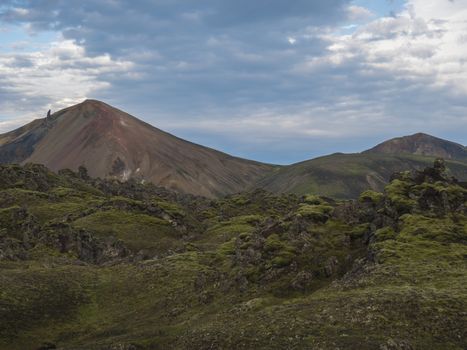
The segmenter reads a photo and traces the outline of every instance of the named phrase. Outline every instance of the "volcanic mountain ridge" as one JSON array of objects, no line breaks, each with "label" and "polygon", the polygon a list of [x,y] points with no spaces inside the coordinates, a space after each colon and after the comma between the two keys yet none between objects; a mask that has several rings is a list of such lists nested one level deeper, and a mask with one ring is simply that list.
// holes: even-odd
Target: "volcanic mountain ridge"
[{"label": "volcanic mountain ridge", "polygon": [[135,178],[186,193],[213,197],[241,191],[272,170],[274,166],[239,158],[183,140],[150,125],[122,111],[96,100],[87,100],[79,104],[59,111],[46,118],[37,120],[9,133],[0,135],[0,163],[40,163],[55,171],[66,168],[75,170],[80,166],[85,166],[92,177],[113,177],[123,180]]},{"label": "volcanic mountain ridge", "polygon": [[300,195],[312,193],[339,199],[354,199],[363,191],[369,189],[381,191],[389,180],[392,173],[401,171],[421,169],[431,164],[436,156],[447,159],[446,165],[453,175],[462,181],[467,181],[467,149],[462,145],[421,133],[389,140],[361,153],[349,154],[338,153],[285,166],[276,166],[234,157],[224,153],[186,141],[154,127],[118,109],[96,100],[87,100],[81,103],[59,111],[45,118],[35,120],[20,128],[0,136],[0,163],[40,163],[55,171],[66,168],[75,170],[84,165],[92,177],[113,178],[120,180],[135,179],[141,182],[147,181],[183,193],[215,198],[247,190],[262,188],[275,193],[294,193]]},{"label": "volcanic mountain ridge", "polygon": [[395,138],[384,142],[364,152],[365,153],[405,154],[409,154],[438,157],[448,159],[467,159],[467,147],[460,144],[445,140],[423,133],[417,133],[413,135]]}]

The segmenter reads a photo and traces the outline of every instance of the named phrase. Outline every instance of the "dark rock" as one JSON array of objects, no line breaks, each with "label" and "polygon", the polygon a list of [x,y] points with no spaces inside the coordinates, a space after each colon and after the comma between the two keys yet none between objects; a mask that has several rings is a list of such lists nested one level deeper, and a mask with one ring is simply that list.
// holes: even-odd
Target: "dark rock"
[{"label": "dark rock", "polygon": [[43,343],[39,348],[36,349],[39,350],[48,350],[57,349],[56,345],[52,343],[46,342],[47,343]]},{"label": "dark rock", "polygon": [[50,232],[48,235],[49,243],[53,245],[59,249],[61,253],[75,252],[81,261],[96,264],[101,264],[112,260],[119,259],[129,256],[129,251],[126,247],[123,242],[112,237],[98,238],[94,237],[91,233],[84,230],[78,230],[65,223],[60,223],[50,226]]},{"label": "dark rock", "polygon": [[328,259],[324,267],[323,271],[325,275],[325,276],[330,277],[335,273],[337,272],[339,262],[337,258],[333,256]]},{"label": "dark rock", "polygon": [[401,340],[396,340],[390,339],[386,342],[387,343],[380,346],[380,350],[412,350],[414,349],[410,344],[409,342]]},{"label": "dark rock", "polygon": [[291,283],[291,287],[296,290],[302,291],[306,289],[309,284],[313,281],[313,273],[308,271],[299,271],[294,278]]},{"label": "dark rock", "polygon": [[142,349],[142,347],[134,344],[118,343],[116,343],[102,349],[103,350],[138,350]]},{"label": "dark rock", "polygon": [[88,171],[86,167],[82,165],[78,167],[78,177],[83,180],[89,180],[90,178],[88,174]]}]

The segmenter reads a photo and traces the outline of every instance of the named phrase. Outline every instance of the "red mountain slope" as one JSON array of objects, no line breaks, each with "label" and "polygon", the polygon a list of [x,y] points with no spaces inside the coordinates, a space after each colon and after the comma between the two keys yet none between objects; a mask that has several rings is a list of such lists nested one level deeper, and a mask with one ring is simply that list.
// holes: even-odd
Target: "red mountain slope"
[{"label": "red mountain slope", "polygon": [[270,165],[234,157],[218,151],[183,140],[156,128],[126,113],[101,102],[93,100],[87,100],[82,103],[62,110],[45,119],[36,120],[21,128],[0,136],[0,163],[22,163],[31,162],[43,164],[55,171],[64,168],[77,169],[81,164],[87,167],[91,176],[98,177],[113,176],[123,180],[134,177],[183,192],[213,197],[243,190],[274,168]]}]

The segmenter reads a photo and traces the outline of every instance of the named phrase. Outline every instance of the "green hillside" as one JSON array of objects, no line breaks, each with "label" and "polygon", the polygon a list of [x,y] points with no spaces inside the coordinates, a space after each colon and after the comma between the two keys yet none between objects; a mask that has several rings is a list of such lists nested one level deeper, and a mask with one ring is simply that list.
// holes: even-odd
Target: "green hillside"
[{"label": "green hillside", "polygon": [[[369,189],[382,191],[393,173],[408,170],[421,169],[432,164],[435,158],[417,155],[403,154],[357,153],[359,154],[335,154],[306,161],[279,168],[259,181],[256,186],[266,189],[275,193],[294,193],[300,195],[310,193],[342,199],[356,199],[361,192]],[[449,170],[452,174],[463,181],[467,181],[467,162],[452,160],[446,163]]]},{"label": "green hillside", "polygon": [[[219,200],[176,194],[150,184],[91,179],[82,167],[77,174],[67,170],[56,174],[39,165],[0,165],[0,349],[80,349],[84,350],[193,349],[461,349],[467,348],[467,285],[467,189],[446,174],[441,162],[434,167],[418,172],[397,174],[383,193],[367,191],[356,201],[336,201],[315,196],[277,195],[261,190],[230,196]],[[385,167],[385,158],[361,158],[361,167],[367,166],[366,159]],[[363,169],[356,167],[343,170],[358,177]],[[345,165],[347,156],[333,156]],[[322,169],[333,162],[321,159]],[[429,159],[418,159],[420,166]]]}]

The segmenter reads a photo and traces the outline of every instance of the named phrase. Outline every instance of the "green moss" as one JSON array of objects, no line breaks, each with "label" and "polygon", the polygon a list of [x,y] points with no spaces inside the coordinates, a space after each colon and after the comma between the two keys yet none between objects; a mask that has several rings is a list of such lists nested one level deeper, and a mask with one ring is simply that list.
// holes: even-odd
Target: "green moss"
[{"label": "green moss", "polygon": [[103,196],[102,192],[97,190],[92,187],[88,186],[83,187],[79,186],[67,187],[60,186],[50,189],[49,193],[53,196],[60,198],[64,198],[69,199],[73,197],[84,199],[87,199],[95,197]]},{"label": "green moss", "polygon": [[277,234],[273,234],[268,236],[264,244],[264,249],[271,257],[271,262],[270,262],[273,267],[283,267],[288,265],[292,262],[296,255],[295,248],[287,242],[283,240],[282,241]]},{"label": "green moss", "polygon": [[51,220],[63,220],[68,214],[77,214],[84,210],[88,209],[103,202],[103,200],[98,197],[72,189],[61,187],[50,189],[49,193],[19,189],[9,189],[0,192],[0,197],[7,201],[12,201],[25,208],[43,224]]},{"label": "green moss", "polygon": [[6,205],[4,203],[9,203],[26,207],[33,205],[37,203],[49,203],[49,196],[47,193],[36,191],[27,190],[15,188],[10,188],[5,190],[0,191],[0,206]]},{"label": "green moss", "polygon": [[390,239],[395,239],[397,235],[393,228],[389,227],[385,227],[380,229],[375,232],[375,237],[377,241],[382,241]]},{"label": "green moss", "polygon": [[262,221],[262,217],[258,215],[246,215],[242,216],[234,217],[228,220],[214,223],[202,234],[198,241],[205,249],[214,249],[221,244],[230,241],[234,238],[240,236],[245,237],[251,234],[255,229],[258,223]]},{"label": "green moss", "polygon": [[0,223],[5,226],[9,224],[13,218],[15,213],[22,209],[18,206],[16,205],[14,206],[0,209]]},{"label": "green moss", "polygon": [[355,225],[357,226],[351,228],[349,232],[349,236],[353,239],[358,239],[363,238],[365,234],[367,234],[370,230],[370,224],[366,223],[358,225]]},{"label": "green moss", "polygon": [[408,212],[416,205],[416,201],[409,197],[409,192],[412,185],[408,182],[396,179],[389,184],[385,188],[385,192],[392,204],[400,213],[404,213]]},{"label": "green moss", "polygon": [[12,207],[0,209],[0,227],[2,235],[4,235],[15,239],[22,240],[24,234],[23,229],[23,225],[25,225],[28,218],[28,214],[23,209],[18,206],[14,206]]},{"label": "green moss", "polygon": [[[103,349],[133,347],[144,349],[338,349],[377,349],[402,348],[425,349],[465,349],[465,310],[467,306],[466,230],[467,224],[461,205],[466,200],[460,187],[438,183],[414,185],[409,175],[400,177],[388,191],[390,195],[417,202],[406,207],[410,214],[394,213],[390,198],[385,201],[382,210],[366,217],[346,203],[343,207],[348,215],[331,215],[332,207],[316,200],[273,195],[257,191],[215,201],[186,197],[179,201],[169,198],[162,200],[146,186],[142,201],[124,197],[107,197],[68,187],[74,179],[54,178],[54,186],[37,192],[9,188],[0,193],[0,280],[0,350],[38,349],[45,341],[64,349]],[[101,239],[112,235],[121,239],[135,252],[141,249],[151,252],[131,257],[126,262],[114,260],[97,267],[80,261],[77,256],[63,254],[52,247],[66,242],[66,235],[59,236],[61,224],[51,225],[47,221],[60,221],[70,212],[73,227],[85,229]],[[442,211],[420,209],[418,200],[424,194],[442,193]],[[175,207],[163,209],[175,220],[166,221],[147,214],[148,203],[164,201]],[[11,261],[3,258],[18,247],[28,253],[30,259]],[[23,244],[21,227],[25,220],[33,224],[28,248]],[[306,212],[318,212],[324,220],[307,220]],[[10,237],[6,227],[20,227],[17,238]],[[340,172],[363,173],[365,167],[357,166]],[[128,193],[118,191],[117,183],[107,193]],[[364,239],[376,227],[375,239]],[[30,215],[33,211],[40,219],[38,224]],[[331,162],[326,167],[343,167]],[[25,179],[24,188],[33,188]],[[379,227],[387,222],[391,227]],[[179,208],[185,216],[176,213]]]},{"label": "green moss", "polygon": [[56,220],[64,220],[67,215],[77,214],[87,209],[92,206],[92,202],[83,202],[71,202],[49,203],[43,203],[35,205],[31,205],[29,208],[30,212],[36,217],[37,217],[40,223],[45,223],[49,221]]},{"label": "green moss", "polygon": [[[0,283],[2,287],[0,294],[2,305],[0,309],[0,317],[2,321],[0,325],[0,348],[5,349],[9,348],[16,349],[37,348],[40,343],[36,342],[34,348],[34,338],[29,335],[29,331],[46,324],[53,325],[55,321],[64,322],[74,318],[80,306],[86,303],[87,299],[85,288],[79,282],[83,278],[82,269],[70,267],[62,267],[51,269],[32,267],[27,269],[4,269],[0,275]],[[50,330],[39,334],[44,342],[51,339]],[[21,329],[21,334],[17,331]]]},{"label": "green moss", "polygon": [[219,254],[224,255],[234,255],[235,253],[235,239],[231,239],[231,240],[221,244],[218,250]]},{"label": "green moss", "polygon": [[[414,191],[418,192],[422,190],[432,189],[436,191],[437,192],[445,192],[449,194],[451,194],[457,197],[457,196],[461,196],[467,193],[467,189],[464,188],[456,184],[449,184],[445,182],[440,181],[436,181],[438,182],[432,183],[425,182],[419,185],[415,186],[414,187]],[[449,199],[453,199],[455,198],[451,198]]]},{"label": "green moss", "polygon": [[279,250],[283,248],[284,244],[280,239],[279,235],[277,234],[271,234],[266,240],[264,245],[264,249],[267,251],[275,251]]},{"label": "green moss", "polygon": [[77,220],[73,223],[73,227],[85,229],[100,236],[113,236],[121,240],[131,249],[135,251],[143,249],[162,252],[172,249],[178,249],[184,245],[180,240],[180,234],[165,220],[143,214],[112,209],[113,210],[100,211]]},{"label": "green moss", "polygon": [[306,204],[315,205],[320,205],[325,203],[325,201],[320,197],[316,195],[306,195],[304,199],[304,201]]},{"label": "green moss", "polygon": [[250,199],[245,196],[241,195],[236,195],[231,198],[232,203],[237,206],[242,206],[246,205],[250,203]]},{"label": "green moss", "polygon": [[173,203],[161,200],[158,200],[154,201],[154,204],[162,209],[171,216],[173,217],[177,217],[181,218],[186,216],[186,214],[184,210],[179,206]]},{"label": "green moss", "polygon": [[377,204],[381,203],[384,198],[384,194],[382,193],[370,190],[368,190],[364,192],[359,196],[359,201],[362,202],[370,202],[376,204]]},{"label": "green moss", "polygon": [[328,205],[319,205],[301,204],[297,211],[297,214],[303,217],[309,218],[314,220],[323,222],[327,220],[331,214],[334,209],[334,208]]},{"label": "green moss", "polygon": [[452,215],[442,218],[433,218],[420,215],[412,215],[406,214],[401,219],[402,221],[401,238],[420,237],[441,242],[467,242],[467,220],[464,215]]},{"label": "green moss", "polygon": [[41,243],[40,243],[28,250],[28,259],[35,261],[43,261],[46,263],[63,263],[67,258],[71,261],[76,260],[77,256],[72,253],[64,254],[60,253],[59,250]]},{"label": "green moss", "polygon": [[432,194],[437,193],[444,201],[448,201],[451,205],[456,206],[462,204],[467,196],[467,189],[464,188],[456,184],[449,184],[445,182],[438,181],[434,183],[428,183],[426,182],[413,188],[412,192],[419,194],[428,193]]},{"label": "green moss", "polygon": [[278,256],[275,256],[271,261],[272,266],[279,268],[284,267],[290,265],[293,260],[294,256],[294,253],[284,252]]},{"label": "green moss", "polygon": [[239,195],[229,196],[213,203],[210,209],[204,210],[203,213],[202,218],[213,218],[222,217],[224,221],[231,218],[243,216],[260,215],[263,217],[283,215],[295,209],[299,202],[299,198],[293,195],[285,195],[275,196],[263,190],[253,190],[255,191],[244,193]]}]

